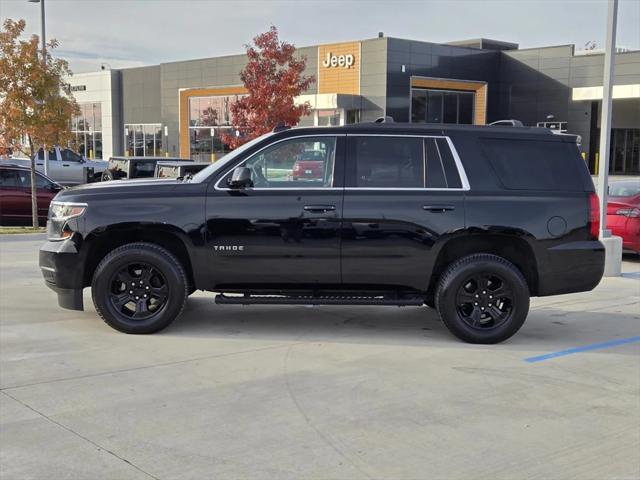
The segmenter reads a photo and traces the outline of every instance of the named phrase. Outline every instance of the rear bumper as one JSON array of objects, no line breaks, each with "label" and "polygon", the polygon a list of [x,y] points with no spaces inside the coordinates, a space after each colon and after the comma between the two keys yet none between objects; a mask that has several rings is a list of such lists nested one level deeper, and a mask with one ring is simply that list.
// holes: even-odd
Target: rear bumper
[{"label": "rear bumper", "polygon": [[59,306],[66,309],[77,310],[83,310],[83,300],[82,296],[83,282],[83,268],[84,262],[74,242],[70,240],[54,242],[49,241],[42,246],[39,252],[39,265],[47,286],[57,293]]},{"label": "rear bumper", "polygon": [[538,296],[545,296],[590,291],[598,285],[604,273],[605,255],[605,247],[598,241],[585,241],[581,242],[572,242],[556,246],[547,250],[547,262],[544,269],[539,270],[539,281]]}]

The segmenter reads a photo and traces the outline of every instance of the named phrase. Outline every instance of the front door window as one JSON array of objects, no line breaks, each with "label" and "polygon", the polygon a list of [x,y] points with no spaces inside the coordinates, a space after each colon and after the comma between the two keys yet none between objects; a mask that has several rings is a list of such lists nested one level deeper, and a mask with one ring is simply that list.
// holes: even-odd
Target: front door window
[{"label": "front door window", "polygon": [[324,188],[331,187],[333,183],[333,174],[336,146],[336,137],[307,137],[280,142],[251,157],[246,163],[247,167],[251,169],[254,188]]}]

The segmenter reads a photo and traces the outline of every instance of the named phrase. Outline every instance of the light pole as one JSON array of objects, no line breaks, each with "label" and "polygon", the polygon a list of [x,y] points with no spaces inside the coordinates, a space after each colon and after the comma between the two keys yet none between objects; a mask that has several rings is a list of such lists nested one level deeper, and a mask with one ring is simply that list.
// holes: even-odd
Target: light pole
[{"label": "light pole", "polygon": [[29,3],[40,3],[41,15],[41,45],[43,58],[43,62],[46,62],[45,56],[46,52],[45,26],[45,0],[28,0]]},{"label": "light pole", "polygon": [[[28,0],[29,3],[40,3],[41,17],[41,39],[42,59],[43,65],[46,64],[46,49],[45,26],[45,0]],[[44,167],[44,174],[48,176],[49,172],[49,166],[48,149],[46,145],[43,145]]]},{"label": "light pole", "polygon": [[618,0],[608,0],[607,32],[604,65],[603,94],[600,133],[600,159],[598,175],[598,193],[600,201],[600,240],[605,246],[606,253],[605,264],[605,276],[617,276],[621,275],[622,251],[622,241],[621,237],[611,236],[611,231],[606,229],[608,186],[608,179],[610,160],[610,144],[611,128],[612,94],[614,79],[616,31],[617,23],[617,14]]}]

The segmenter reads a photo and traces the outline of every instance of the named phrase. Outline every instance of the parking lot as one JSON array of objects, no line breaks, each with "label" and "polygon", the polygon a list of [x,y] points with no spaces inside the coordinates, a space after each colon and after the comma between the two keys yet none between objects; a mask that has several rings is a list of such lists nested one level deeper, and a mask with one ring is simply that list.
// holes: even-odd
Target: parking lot
[{"label": "parking lot", "polygon": [[[493,346],[467,345],[450,336],[432,309],[410,307],[345,307],[215,306],[210,294],[194,293],[182,317],[164,332],[151,336],[130,336],[114,332],[95,315],[88,288],[85,292],[85,313],[58,309],[55,294],[45,287],[37,267],[37,251],[42,235],[0,237],[0,394],[1,478],[6,479],[50,478],[65,479],[317,478],[321,479],[426,478],[512,479],[527,478],[631,479],[640,477],[640,343],[633,340],[640,335],[640,260],[626,257],[623,278],[606,278],[594,292],[532,300],[532,310],[522,330],[508,342]],[[608,342],[602,348],[588,349],[592,345]],[[558,356],[548,355],[569,349],[575,349]]]}]

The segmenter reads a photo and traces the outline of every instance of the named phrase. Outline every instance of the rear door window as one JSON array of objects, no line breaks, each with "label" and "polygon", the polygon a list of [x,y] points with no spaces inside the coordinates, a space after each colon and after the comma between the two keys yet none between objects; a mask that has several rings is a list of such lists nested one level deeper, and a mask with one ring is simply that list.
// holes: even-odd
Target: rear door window
[{"label": "rear door window", "polygon": [[531,140],[488,138],[484,138],[479,140],[483,152],[505,188],[517,190],[551,190],[580,191],[584,190],[583,177],[576,172],[578,151],[574,144],[556,141]]},{"label": "rear door window", "polygon": [[425,178],[423,152],[423,139],[418,137],[355,136],[351,138],[351,157],[355,162],[355,178],[350,182],[354,187],[387,188],[423,188],[425,184]]}]

